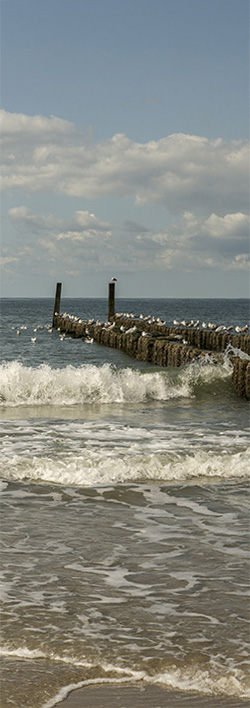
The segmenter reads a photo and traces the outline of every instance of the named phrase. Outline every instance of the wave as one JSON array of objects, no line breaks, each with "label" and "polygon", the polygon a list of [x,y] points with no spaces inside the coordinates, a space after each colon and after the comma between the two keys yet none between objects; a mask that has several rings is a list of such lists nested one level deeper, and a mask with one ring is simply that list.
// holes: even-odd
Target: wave
[{"label": "wave", "polygon": [[250,467],[250,448],[231,454],[227,452],[215,453],[208,451],[201,450],[192,454],[167,454],[158,452],[149,454],[128,454],[118,455],[114,452],[105,453],[88,450],[83,454],[68,453],[57,458],[14,455],[2,460],[2,474],[5,480],[26,480],[76,486],[95,486],[152,480],[163,483],[164,482],[194,480],[198,482],[203,479],[212,478],[228,479],[235,478],[244,478],[248,476]]},{"label": "wave", "polygon": [[116,684],[120,685],[124,683],[131,684],[139,683],[161,685],[173,689],[177,689],[185,691],[196,691],[205,695],[211,695],[215,694],[239,697],[242,699],[250,697],[250,691],[248,679],[241,670],[233,669],[228,674],[224,671],[222,676],[219,671],[210,673],[199,665],[179,668],[175,665],[167,667],[165,671],[150,674],[145,670],[138,670],[108,663],[94,664],[84,660],[80,661],[71,656],[59,656],[52,653],[48,655],[42,651],[25,649],[20,647],[15,650],[10,650],[6,647],[1,649],[2,656],[20,659],[39,660],[48,659],[52,662],[61,663],[88,670],[93,669],[96,676],[62,687],[57,694],[44,703],[42,708],[51,708],[64,699],[72,690],[81,688],[89,685]]},{"label": "wave", "polygon": [[43,364],[38,367],[28,367],[17,361],[1,364],[0,369],[0,407],[11,406],[67,406],[89,404],[136,403],[150,401],[166,401],[171,399],[184,397],[189,398],[195,395],[195,386],[208,386],[213,387],[220,382],[227,380],[231,376],[232,366],[226,358],[224,363],[220,365],[205,362],[195,362],[182,369],[157,372],[146,372],[130,368],[119,369],[107,363],[100,366],[84,364],[78,367],[69,365],[63,368],[54,369],[47,364]]}]

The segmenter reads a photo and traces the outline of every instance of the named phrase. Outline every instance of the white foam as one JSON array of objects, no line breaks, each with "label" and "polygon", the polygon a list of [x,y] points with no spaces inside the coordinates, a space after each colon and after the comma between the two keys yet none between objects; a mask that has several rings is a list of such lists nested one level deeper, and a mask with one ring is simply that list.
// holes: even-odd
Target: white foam
[{"label": "white foam", "polygon": [[232,365],[226,361],[224,365],[214,367],[211,363],[197,362],[179,370],[174,377],[166,370],[159,372],[144,372],[131,368],[118,369],[106,363],[99,367],[94,365],[85,364],[78,367],[70,365],[56,370],[45,364],[35,368],[25,366],[17,360],[9,363],[3,363],[0,367],[0,406],[67,406],[100,403],[108,404],[115,403],[132,403],[148,401],[166,401],[172,398],[189,397],[194,395],[194,385],[198,383],[214,384],[216,380],[228,378],[232,370]]},{"label": "white foam", "polygon": [[52,708],[65,698],[73,690],[86,686],[110,683],[111,684],[134,683],[140,681],[151,684],[157,684],[185,691],[196,691],[202,694],[217,694],[246,698],[250,697],[250,688],[249,683],[241,670],[236,668],[220,676],[217,665],[213,666],[213,661],[209,667],[203,669],[194,664],[192,667],[183,667],[169,666],[167,670],[156,674],[149,674],[144,670],[138,670],[103,662],[99,664],[93,664],[84,659],[80,661],[72,656],[60,656],[52,653],[48,654],[36,649],[30,650],[25,647],[18,647],[14,650],[3,646],[0,650],[0,655],[8,657],[31,660],[45,659],[81,668],[92,669],[113,674],[109,677],[95,678],[88,679],[62,687],[59,692],[43,704],[42,708]]},{"label": "white foam", "polygon": [[82,454],[71,452],[54,459],[43,456],[14,455],[1,461],[2,469],[5,479],[30,480],[77,486],[98,486],[107,484],[149,480],[162,481],[181,481],[190,479],[219,478],[224,479],[248,477],[250,468],[250,448],[233,454],[226,452],[219,454],[201,450],[193,454],[185,454],[181,455],[160,453],[138,454],[116,454],[116,450],[94,450],[88,449]]}]

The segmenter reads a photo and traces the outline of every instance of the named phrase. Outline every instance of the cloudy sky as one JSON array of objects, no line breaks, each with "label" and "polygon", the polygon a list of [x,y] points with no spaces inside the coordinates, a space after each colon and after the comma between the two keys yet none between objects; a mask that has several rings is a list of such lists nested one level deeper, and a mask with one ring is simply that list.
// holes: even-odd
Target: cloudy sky
[{"label": "cloudy sky", "polygon": [[70,297],[105,296],[109,277],[118,277],[117,296],[126,297],[247,297],[249,293],[249,60],[249,1],[243,0],[1,0],[2,87],[1,136],[2,143],[1,200],[1,296],[53,296],[56,282],[63,281],[63,295]]}]

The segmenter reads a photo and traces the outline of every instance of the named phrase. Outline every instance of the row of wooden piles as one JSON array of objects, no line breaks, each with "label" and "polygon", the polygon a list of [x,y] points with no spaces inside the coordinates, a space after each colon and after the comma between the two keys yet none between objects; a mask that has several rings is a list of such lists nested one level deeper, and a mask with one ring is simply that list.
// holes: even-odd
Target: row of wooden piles
[{"label": "row of wooden piles", "polygon": [[[54,326],[74,337],[85,339],[88,335],[101,345],[121,350],[139,360],[148,362],[162,367],[171,366],[178,367],[202,356],[207,356],[217,363],[222,361],[223,353],[230,344],[233,349],[229,355],[233,363],[233,384],[238,394],[250,399],[250,360],[238,357],[236,349],[250,355],[250,335],[242,334],[235,334],[194,329],[162,326],[156,323],[149,323],[139,320],[134,320],[120,316],[113,317],[113,327],[105,327],[99,324],[92,325],[72,320],[66,316],[56,315],[53,322]],[[121,327],[127,330],[136,327],[136,331],[129,333],[121,331]]]}]

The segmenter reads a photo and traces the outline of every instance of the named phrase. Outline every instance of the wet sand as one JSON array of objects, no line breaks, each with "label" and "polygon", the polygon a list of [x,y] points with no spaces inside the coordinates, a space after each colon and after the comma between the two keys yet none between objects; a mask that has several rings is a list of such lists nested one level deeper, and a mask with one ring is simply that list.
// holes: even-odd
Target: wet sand
[{"label": "wet sand", "polygon": [[153,685],[146,686],[132,685],[114,686],[111,685],[107,686],[91,686],[77,690],[71,692],[67,698],[57,704],[59,708],[244,708],[249,707],[249,701],[235,698],[226,697],[207,696],[202,694],[180,691],[172,691]]}]

